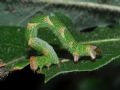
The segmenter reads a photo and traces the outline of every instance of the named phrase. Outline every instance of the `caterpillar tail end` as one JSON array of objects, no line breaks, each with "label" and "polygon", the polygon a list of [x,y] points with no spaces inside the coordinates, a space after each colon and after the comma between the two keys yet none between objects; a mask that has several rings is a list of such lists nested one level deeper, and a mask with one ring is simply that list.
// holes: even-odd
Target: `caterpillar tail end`
[{"label": "caterpillar tail end", "polygon": [[30,58],[30,67],[32,71],[36,72],[38,68],[37,61],[36,62],[36,57],[32,56]]}]

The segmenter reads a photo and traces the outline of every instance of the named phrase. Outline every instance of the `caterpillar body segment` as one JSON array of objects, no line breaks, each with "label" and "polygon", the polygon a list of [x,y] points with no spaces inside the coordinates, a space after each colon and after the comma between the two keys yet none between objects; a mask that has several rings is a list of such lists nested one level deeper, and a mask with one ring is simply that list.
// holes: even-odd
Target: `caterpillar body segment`
[{"label": "caterpillar body segment", "polygon": [[[69,28],[66,27],[66,23],[62,22],[60,18],[59,20],[59,17],[55,14],[53,14],[49,16],[50,21],[52,22],[54,26],[53,25],[53,29],[51,29],[56,36],[58,37],[64,48],[68,50],[68,52],[69,50],[72,55],[73,53],[74,61],[77,62],[80,56],[91,56],[92,59],[95,59],[96,57],[96,53],[98,52],[94,51],[98,48],[96,46],[90,45],[81,44],[75,40],[75,39],[71,33],[70,32]],[[65,15],[64,17],[66,17]]]},{"label": "caterpillar body segment", "polygon": [[41,39],[37,38],[30,38],[29,42],[29,46],[42,53],[44,55],[42,56],[37,56],[33,59],[37,59],[34,61],[38,63],[36,64],[39,68],[40,66],[41,71],[42,69],[42,67],[47,66],[47,67],[51,65],[52,64],[59,64],[59,60],[57,55],[54,50],[52,46],[51,46],[46,42]]},{"label": "caterpillar body segment", "polygon": [[27,28],[26,34],[28,42],[28,45],[33,48],[37,51],[41,52],[43,55],[44,56],[38,56],[34,57],[36,56],[31,56],[30,61],[30,66],[33,71],[34,71],[39,67],[41,71],[43,67],[46,66],[48,67],[52,64],[59,64],[59,60],[57,55],[54,50],[52,46],[50,45],[45,41],[37,37],[38,29],[42,27],[42,28],[45,27],[49,27],[49,24],[45,23],[41,23],[43,18],[44,17],[41,17],[37,19],[39,21],[33,22],[28,23]]},{"label": "caterpillar body segment", "polygon": [[59,64],[59,60],[57,55],[52,46],[50,45],[45,41],[37,37],[37,35],[39,28],[49,28],[49,30],[51,30],[56,37],[58,37],[59,40],[63,47],[67,50],[72,54],[74,58],[74,62],[77,62],[80,56],[91,56],[92,59],[94,59],[96,58],[96,54],[97,52],[95,51],[97,47],[92,45],[89,45],[81,44],[75,40],[75,39],[69,30],[71,28],[69,27],[70,23],[68,23],[67,24],[67,19],[69,21],[66,16],[65,16],[62,13],[62,17],[64,16],[65,17],[65,20],[59,15],[54,13],[53,13],[49,15],[40,16],[32,19],[31,22],[28,23],[27,28],[26,34],[28,42],[28,45],[36,50],[36,51],[41,52],[42,52],[43,56],[39,56],[33,57],[30,58],[30,63],[31,69],[35,71],[38,66],[41,70],[44,66],[50,67],[50,65],[55,64]]}]

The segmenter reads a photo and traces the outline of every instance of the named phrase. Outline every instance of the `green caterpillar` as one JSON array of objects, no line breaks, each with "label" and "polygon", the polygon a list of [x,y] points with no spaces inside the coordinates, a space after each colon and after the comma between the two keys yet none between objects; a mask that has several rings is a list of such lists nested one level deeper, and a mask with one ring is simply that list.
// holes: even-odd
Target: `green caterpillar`
[{"label": "green caterpillar", "polygon": [[63,19],[68,17],[64,15],[64,18],[62,18],[63,20],[59,19],[61,18],[60,15],[56,13],[52,13],[49,15],[45,15],[33,18],[27,25],[27,30],[26,34],[28,42],[28,45],[33,48],[37,51],[41,52],[44,55],[42,56],[31,56],[30,59],[30,66],[33,71],[34,71],[39,67],[41,71],[43,67],[46,66],[49,68],[52,64],[58,64],[58,66],[60,62],[58,57],[52,46],[45,41],[40,38],[37,37],[38,32],[39,28],[49,28],[49,30],[51,30],[56,37],[58,37],[59,40],[63,47],[67,50],[72,54],[74,58],[74,62],[78,62],[79,58],[79,57],[84,56],[91,56],[92,59],[95,59],[97,54],[97,50],[96,52],[97,47],[92,45],[88,45],[82,44],[76,41],[72,34],[70,33],[68,24],[65,23],[70,21],[69,20],[65,20]]}]

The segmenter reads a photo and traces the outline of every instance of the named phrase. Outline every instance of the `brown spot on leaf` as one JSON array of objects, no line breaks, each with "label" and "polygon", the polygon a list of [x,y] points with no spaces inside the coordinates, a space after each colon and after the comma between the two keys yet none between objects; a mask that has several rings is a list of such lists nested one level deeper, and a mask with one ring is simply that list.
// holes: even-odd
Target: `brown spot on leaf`
[{"label": "brown spot on leaf", "polygon": [[0,67],[4,67],[6,64],[2,62],[1,58],[0,60]]}]

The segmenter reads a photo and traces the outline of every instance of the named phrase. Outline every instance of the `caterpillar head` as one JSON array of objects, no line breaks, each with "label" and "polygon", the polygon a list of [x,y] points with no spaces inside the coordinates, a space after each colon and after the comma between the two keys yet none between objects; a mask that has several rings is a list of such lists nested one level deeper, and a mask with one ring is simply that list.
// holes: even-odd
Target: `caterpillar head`
[{"label": "caterpillar head", "polygon": [[90,45],[87,47],[88,49],[87,48],[88,56],[89,54],[92,60],[96,59],[96,56],[100,55],[101,51],[99,48],[93,45]]},{"label": "caterpillar head", "polygon": [[75,64],[77,61],[78,63],[79,58],[82,56],[90,56],[92,60],[96,59],[97,56],[101,54],[101,50],[97,47],[93,45],[78,45],[73,54]]}]

